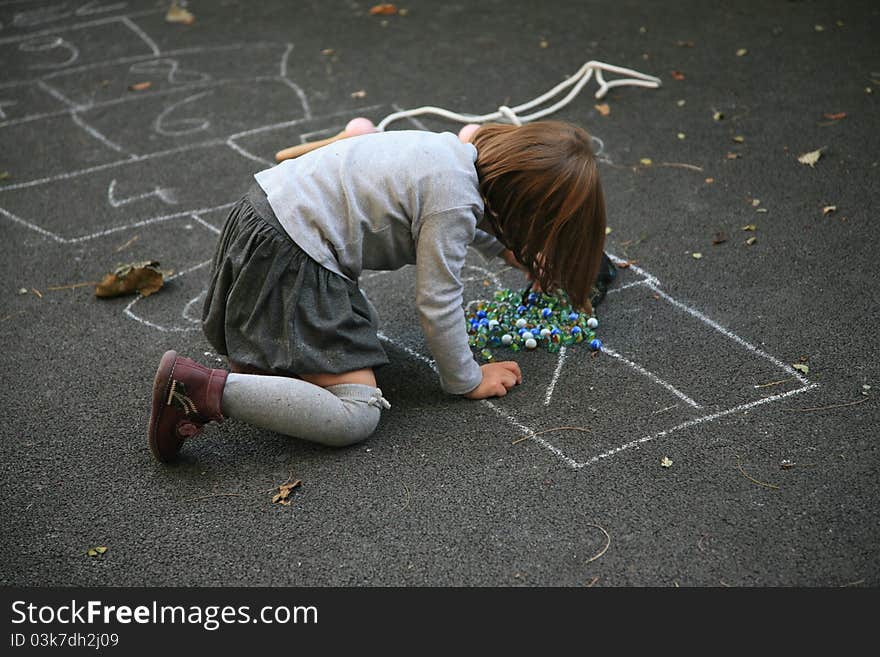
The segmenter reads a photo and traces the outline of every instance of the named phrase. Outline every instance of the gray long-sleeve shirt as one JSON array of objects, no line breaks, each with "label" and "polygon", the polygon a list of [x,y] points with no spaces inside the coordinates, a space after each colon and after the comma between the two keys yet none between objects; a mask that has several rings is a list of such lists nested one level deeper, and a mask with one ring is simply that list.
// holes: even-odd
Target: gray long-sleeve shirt
[{"label": "gray long-sleeve shirt", "polygon": [[355,282],[363,270],[395,270],[407,264],[416,264],[416,305],[428,346],[436,362],[443,390],[453,394],[467,393],[481,383],[482,375],[468,345],[463,312],[463,287],[460,274],[470,243],[488,257],[498,255],[504,247],[492,236],[477,228],[484,210],[474,163],[477,155],[474,145],[461,143],[454,134],[417,131],[398,131],[370,134],[338,141],[254,175],[280,222],[291,238],[312,258],[326,268]]}]

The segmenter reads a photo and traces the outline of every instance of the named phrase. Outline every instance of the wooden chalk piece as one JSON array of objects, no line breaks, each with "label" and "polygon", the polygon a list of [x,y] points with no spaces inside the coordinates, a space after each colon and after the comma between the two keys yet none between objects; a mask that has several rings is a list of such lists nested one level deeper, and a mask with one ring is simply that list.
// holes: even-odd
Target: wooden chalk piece
[{"label": "wooden chalk piece", "polygon": [[335,136],[312,142],[301,144],[286,148],[276,153],[275,158],[278,163],[288,159],[296,158],[317,149],[345,138],[350,135],[344,130]]}]

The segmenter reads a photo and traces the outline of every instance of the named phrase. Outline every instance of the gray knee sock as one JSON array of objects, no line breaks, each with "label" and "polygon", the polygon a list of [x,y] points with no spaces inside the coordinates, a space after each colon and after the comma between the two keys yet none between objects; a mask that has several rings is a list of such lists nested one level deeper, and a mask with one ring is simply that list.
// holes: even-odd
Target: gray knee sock
[{"label": "gray knee sock", "polygon": [[229,373],[223,392],[222,407],[224,415],[245,421],[251,424],[280,433],[331,446],[344,446],[365,440],[375,429],[380,418],[380,408],[391,408],[378,388],[360,384],[340,384],[325,388],[297,379],[280,376],[263,376]]}]

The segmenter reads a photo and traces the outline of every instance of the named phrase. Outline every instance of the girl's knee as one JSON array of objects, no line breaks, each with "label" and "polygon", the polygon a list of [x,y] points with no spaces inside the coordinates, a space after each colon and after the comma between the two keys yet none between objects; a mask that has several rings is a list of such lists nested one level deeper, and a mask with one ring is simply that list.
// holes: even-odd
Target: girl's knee
[{"label": "girl's knee", "polygon": [[344,384],[327,387],[327,390],[339,398],[344,409],[345,417],[338,427],[328,432],[326,440],[320,441],[329,446],[340,447],[350,446],[364,441],[374,433],[380,420],[382,409],[390,409],[390,405],[384,398],[380,389],[370,386],[354,384]]}]

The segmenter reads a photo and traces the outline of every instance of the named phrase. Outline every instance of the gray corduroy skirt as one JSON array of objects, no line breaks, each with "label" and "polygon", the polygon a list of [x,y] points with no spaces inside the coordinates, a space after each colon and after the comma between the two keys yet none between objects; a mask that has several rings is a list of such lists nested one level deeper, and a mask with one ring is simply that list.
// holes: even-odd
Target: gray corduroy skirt
[{"label": "gray corduroy skirt", "polygon": [[309,374],[336,374],[388,364],[388,359],[377,335],[378,317],[356,283],[324,268],[305,253],[285,232],[271,208],[262,189],[256,185],[231,209],[218,243],[202,315],[203,331],[214,349],[245,372],[249,369],[290,376]]}]

